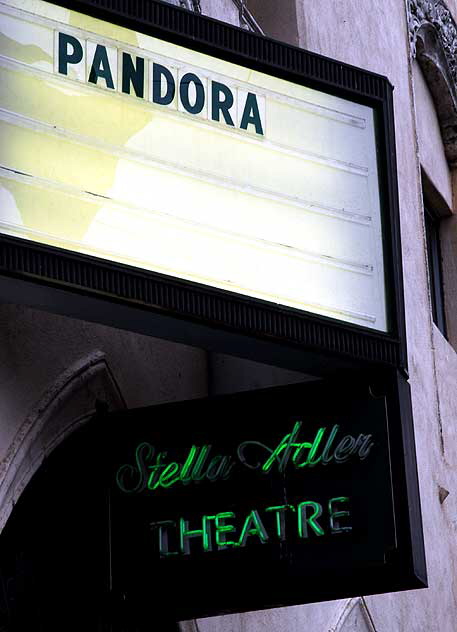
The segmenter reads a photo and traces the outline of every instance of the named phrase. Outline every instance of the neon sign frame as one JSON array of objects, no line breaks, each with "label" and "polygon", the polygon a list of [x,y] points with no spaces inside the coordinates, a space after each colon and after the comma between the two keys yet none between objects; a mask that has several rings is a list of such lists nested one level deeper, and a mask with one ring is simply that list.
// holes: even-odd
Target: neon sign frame
[{"label": "neon sign frame", "polygon": [[[175,620],[427,586],[408,384],[400,374],[391,373],[353,374],[350,380],[328,380],[109,414],[95,421],[103,457],[105,475],[109,480],[113,586],[135,605],[139,618],[146,615],[136,594],[153,590],[166,605],[170,595],[160,587],[175,584],[171,607]],[[159,586],[145,568],[154,568]],[[250,580],[255,568],[256,584]],[[219,579],[209,583],[210,575]]]}]

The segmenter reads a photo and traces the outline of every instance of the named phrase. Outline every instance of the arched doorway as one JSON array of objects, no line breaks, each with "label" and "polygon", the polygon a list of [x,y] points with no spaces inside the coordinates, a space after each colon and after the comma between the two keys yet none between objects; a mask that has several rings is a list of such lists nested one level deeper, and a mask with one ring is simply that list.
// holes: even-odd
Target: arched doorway
[{"label": "arched doorway", "polygon": [[160,606],[151,594],[151,617],[147,628],[134,621],[134,614],[124,610],[121,596],[111,594],[110,557],[109,499],[100,462],[100,451],[103,447],[98,436],[96,418],[76,431],[50,454],[36,473],[18,501],[7,523],[0,539],[0,631],[5,632],[23,632],[31,629],[44,632],[62,631],[71,632],[139,632],[143,630],[177,630],[175,623],[168,623],[167,616],[160,613]]}]

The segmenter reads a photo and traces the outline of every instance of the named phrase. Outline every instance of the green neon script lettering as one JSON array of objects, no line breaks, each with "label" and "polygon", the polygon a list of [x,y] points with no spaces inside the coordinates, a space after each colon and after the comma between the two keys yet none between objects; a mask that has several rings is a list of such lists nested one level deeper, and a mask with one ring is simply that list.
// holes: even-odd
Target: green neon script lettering
[{"label": "green neon script lettering", "polygon": [[[289,456],[290,452],[293,447],[297,447],[301,444],[293,443],[300,430],[301,426],[301,422],[296,422],[293,429],[292,433],[285,435],[276,448],[267,460],[262,467],[262,471],[269,472],[275,460],[278,460],[279,464],[279,471],[283,472]],[[278,458],[281,453],[283,453],[281,459]]]},{"label": "green neon script lettering", "polygon": [[187,458],[182,468],[180,476],[180,480],[185,484],[189,483],[191,480],[191,476],[189,473],[193,463],[195,456],[197,452],[197,447],[194,445],[192,445]]},{"label": "green neon script lettering", "polygon": [[[312,444],[308,443],[302,443],[300,447],[296,450],[294,455],[292,459],[296,467],[301,468],[308,466],[313,466],[320,462],[321,457],[314,459],[315,455],[319,448],[322,438],[325,433],[325,428],[320,428],[317,433],[315,438]],[[309,448],[309,452],[307,458],[301,463],[298,462],[302,452],[304,448]]]},{"label": "green neon script lettering", "polygon": [[178,481],[180,480],[179,471],[180,467],[179,463],[173,462],[167,465],[160,475],[160,477],[156,485],[159,485],[165,488],[169,488]]},{"label": "green neon script lettering", "polygon": [[158,452],[156,456],[154,448],[147,442],[140,443],[136,448],[134,465],[124,464],[116,472],[116,481],[118,486],[124,493],[140,493],[146,488],[152,491],[161,487],[167,489],[179,483],[186,485],[193,482],[207,481],[214,482],[230,478],[233,469],[240,466],[267,475],[275,468],[277,472],[284,474],[290,461],[296,470],[302,470],[307,467],[313,467],[319,464],[326,465],[332,462],[339,464],[345,463],[351,456],[363,460],[367,457],[375,444],[371,435],[345,436],[334,446],[339,429],[337,423],[333,426],[322,450],[321,449],[327,429],[323,427],[318,429],[312,441],[300,441],[299,436],[302,426],[302,421],[296,421],[292,432],[285,434],[274,449],[258,441],[245,441],[239,444],[236,450],[237,459],[230,455],[211,454],[213,447],[210,443],[200,446],[192,445],[184,462],[172,461],[166,462],[167,452]]},{"label": "green neon script lettering", "polygon": [[138,445],[135,452],[135,457],[136,467],[128,464],[122,465],[116,473],[116,481],[119,488],[126,493],[138,493],[144,490],[148,476],[147,468],[145,462],[152,458],[155,449],[148,443],[144,442]]},{"label": "green neon script lettering", "polygon": [[147,485],[148,489],[152,490],[157,488],[159,486],[160,474],[160,469],[166,467],[164,463],[160,462],[166,457],[167,453],[165,452],[160,452],[156,458],[156,464],[149,467],[150,473]]},{"label": "green neon script lettering", "polygon": [[202,472],[204,464],[206,460],[211,449],[211,445],[205,445],[200,448],[200,452],[198,455],[197,460],[193,469],[191,477],[192,477],[192,480],[201,481],[206,476]]},{"label": "green neon script lettering", "polygon": [[335,424],[331,432],[323,451],[321,458],[324,465],[332,461],[333,457],[329,453],[332,445],[335,439],[337,433],[339,429],[339,425]]}]

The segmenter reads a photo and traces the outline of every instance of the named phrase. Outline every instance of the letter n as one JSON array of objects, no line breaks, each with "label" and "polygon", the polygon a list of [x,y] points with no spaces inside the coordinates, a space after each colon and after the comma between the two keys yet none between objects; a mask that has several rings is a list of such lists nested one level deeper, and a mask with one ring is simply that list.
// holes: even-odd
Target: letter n
[{"label": "letter n", "polygon": [[145,62],[144,58],[137,56],[135,65],[130,54],[123,51],[122,56],[122,92],[126,94],[131,94],[131,88],[132,86],[136,96],[140,98],[144,98],[144,82],[145,78],[144,74]]}]

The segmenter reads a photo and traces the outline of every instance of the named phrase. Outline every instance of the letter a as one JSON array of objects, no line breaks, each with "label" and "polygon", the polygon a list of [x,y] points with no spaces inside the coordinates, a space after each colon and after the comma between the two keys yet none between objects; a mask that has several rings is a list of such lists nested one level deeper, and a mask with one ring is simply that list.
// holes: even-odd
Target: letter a
[{"label": "letter a", "polygon": [[110,67],[106,47],[102,45],[97,44],[90,72],[88,81],[92,83],[97,84],[99,78],[105,79],[107,88],[114,89],[114,84]]},{"label": "letter a", "polygon": [[241,121],[240,128],[246,130],[249,124],[253,124],[255,126],[255,130],[257,134],[264,135],[259,108],[256,95],[253,93],[249,92],[247,96]]}]

